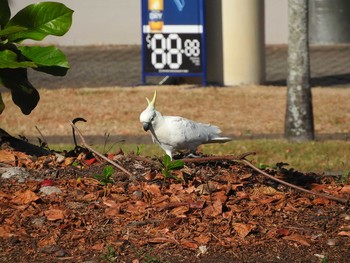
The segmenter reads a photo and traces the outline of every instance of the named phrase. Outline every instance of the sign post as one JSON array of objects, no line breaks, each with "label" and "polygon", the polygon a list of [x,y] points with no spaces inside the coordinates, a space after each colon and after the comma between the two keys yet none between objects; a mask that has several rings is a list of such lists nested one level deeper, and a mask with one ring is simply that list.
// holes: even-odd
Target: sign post
[{"label": "sign post", "polygon": [[202,77],[202,85],[206,85],[206,63],[205,40],[204,11],[204,0],[141,0],[142,6],[142,83],[145,84],[147,76],[175,76]]}]

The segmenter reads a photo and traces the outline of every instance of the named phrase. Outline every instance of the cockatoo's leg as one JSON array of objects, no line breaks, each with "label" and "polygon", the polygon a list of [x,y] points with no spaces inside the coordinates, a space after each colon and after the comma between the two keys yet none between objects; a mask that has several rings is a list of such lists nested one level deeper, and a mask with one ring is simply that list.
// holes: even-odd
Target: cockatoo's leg
[{"label": "cockatoo's leg", "polygon": [[198,155],[195,155],[194,152],[192,152],[188,154],[185,158],[199,158],[202,156]]},{"label": "cockatoo's leg", "polygon": [[172,160],[173,159],[172,156],[172,151],[169,150],[165,150],[166,154],[171,157],[169,158]]}]

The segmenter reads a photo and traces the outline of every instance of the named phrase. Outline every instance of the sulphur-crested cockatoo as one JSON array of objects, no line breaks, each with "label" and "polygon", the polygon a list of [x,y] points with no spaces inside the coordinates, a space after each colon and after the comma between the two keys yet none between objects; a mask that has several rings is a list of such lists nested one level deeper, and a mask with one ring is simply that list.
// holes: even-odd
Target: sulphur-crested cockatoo
[{"label": "sulphur-crested cockatoo", "polygon": [[177,116],[163,116],[160,112],[155,109],[155,103],[157,94],[155,90],[153,101],[149,101],[147,97],[148,106],[140,115],[140,121],[142,124],[145,131],[151,130],[150,131],[152,135],[153,142],[159,144],[162,149],[172,158],[174,152],[178,150],[190,150],[193,154],[199,145],[211,143],[223,143],[232,140],[228,137],[220,137],[221,130],[216,126],[201,123]]}]

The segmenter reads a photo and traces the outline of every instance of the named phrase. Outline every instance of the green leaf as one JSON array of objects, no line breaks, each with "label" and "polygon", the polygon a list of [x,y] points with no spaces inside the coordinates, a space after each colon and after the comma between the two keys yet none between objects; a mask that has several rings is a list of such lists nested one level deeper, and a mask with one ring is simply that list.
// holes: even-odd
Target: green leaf
[{"label": "green leaf", "polygon": [[38,92],[31,84],[28,80],[27,75],[27,69],[21,68],[14,69],[0,69],[0,80],[4,86],[11,90],[12,98],[13,102],[21,109],[22,113],[27,115],[31,113],[31,111],[35,108],[37,104],[40,99],[40,96]]},{"label": "green leaf", "polygon": [[3,28],[9,20],[11,16],[11,12],[9,7],[8,0],[0,0],[0,27]]},{"label": "green leaf", "polygon": [[8,41],[19,42],[25,39],[41,40],[50,35],[61,36],[65,34],[69,29],[72,23],[72,18],[73,10],[67,8],[64,4],[53,2],[41,2],[34,4],[30,5],[21,10],[6,24],[5,28],[12,26],[20,26],[28,29],[12,34],[8,35]]},{"label": "green leaf", "polygon": [[56,76],[65,76],[69,68],[69,65],[67,61],[66,57],[63,52],[59,49],[53,46],[49,46],[45,47],[41,46],[22,46],[17,48],[22,52],[23,57],[24,56],[29,60],[33,61],[39,67],[34,70],[40,71]]},{"label": "green leaf", "polygon": [[168,167],[170,165],[171,161],[171,160],[170,156],[166,154],[163,158],[163,163],[165,167]]},{"label": "green leaf", "polygon": [[0,31],[0,36],[5,36],[9,35],[22,31],[27,30],[27,28],[26,27],[16,26],[12,26],[10,27],[9,27]]},{"label": "green leaf", "polygon": [[0,115],[2,113],[5,108],[5,105],[2,99],[2,96],[0,92]]},{"label": "green leaf", "polygon": [[105,167],[103,171],[104,175],[107,177],[111,176],[114,172],[114,171],[113,167],[108,165],[108,166]]},{"label": "green leaf", "polygon": [[30,67],[34,68],[38,66],[33,62],[27,61],[18,62],[17,59],[17,54],[14,52],[10,50],[2,50],[4,51],[0,51],[0,69],[3,68],[9,68],[13,69],[18,68],[25,68]]},{"label": "green leaf", "polygon": [[169,166],[168,165],[168,169],[173,170],[175,170],[180,169],[184,167],[184,162],[180,160],[176,160],[176,161],[171,162]]}]

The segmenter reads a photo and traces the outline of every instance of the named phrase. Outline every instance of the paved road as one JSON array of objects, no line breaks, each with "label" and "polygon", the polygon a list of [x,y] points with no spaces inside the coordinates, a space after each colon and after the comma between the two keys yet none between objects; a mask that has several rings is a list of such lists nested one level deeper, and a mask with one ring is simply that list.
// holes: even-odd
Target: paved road
[{"label": "paved road", "polygon": [[[141,80],[141,46],[90,46],[86,47],[60,47],[66,55],[72,67],[64,78],[54,77],[42,73],[30,72],[30,79],[35,87],[55,88],[70,87],[68,88],[91,87],[116,86],[135,86],[140,84]],[[350,84],[350,45],[339,45],[341,46],[311,47],[311,71],[312,79],[311,84],[314,86],[322,86],[345,85]],[[287,73],[287,46],[266,46],[266,83],[273,85],[285,85]]]}]

